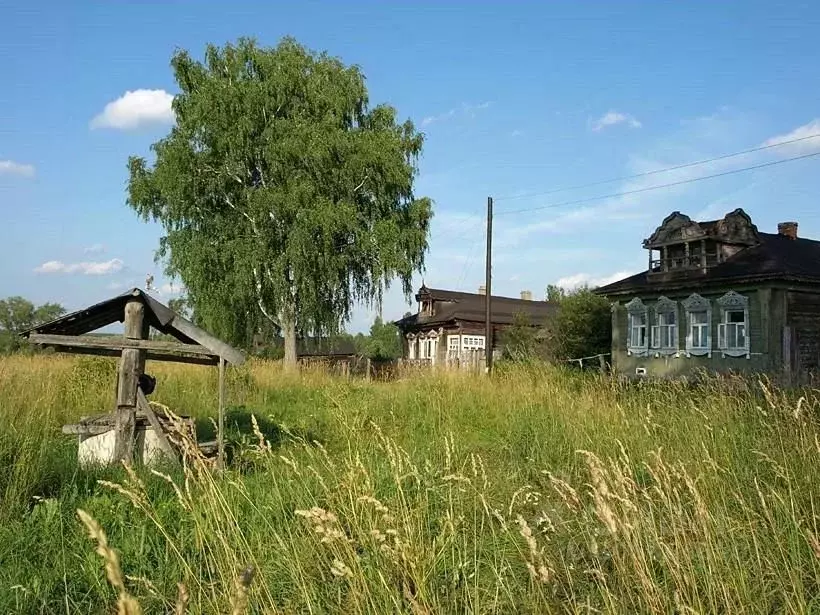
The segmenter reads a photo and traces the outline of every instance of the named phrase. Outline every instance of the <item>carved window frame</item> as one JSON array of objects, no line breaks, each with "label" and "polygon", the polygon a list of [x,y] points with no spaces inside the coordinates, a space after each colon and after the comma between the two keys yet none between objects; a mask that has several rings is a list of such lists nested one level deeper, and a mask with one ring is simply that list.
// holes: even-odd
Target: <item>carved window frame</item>
[{"label": "carved window frame", "polygon": [[[750,360],[750,329],[749,306],[749,298],[734,291],[730,290],[717,300],[720,310],[720,320],[718,324],[718,349],[722,354],[723,357],[745,357]],[[726,320],[727,314],[736,311],[743,311],[744,315],[744,341],[745,345],[742,347],[720,347],[721,329],[723,326],[723,339],[727,341],[728,333],[728,328]]]},{"label": "carved window frame", "polygon": [[[694,292],[686,299],[682,303],[686,313],[686,350],[687,356],[705,356],[711,358],[712,354],[713,339],[712,330],[712,308],[711,301]],[[692,314],[706,312],[706,327],[707,343],[705,347],[694,347],[693,343],[692,328],[694,323],[692,321]]]},{"label": "carved window frame", "polygon": [[[653,307],[654,319],[654,323],[650,328],[650,344],[653,352],[657,355],[675,355],[679,353],[679,324],[678,303],[664,296],[658,298]],[[672,329],[673,333],[673,344],[669,346],[661,346],[661,327],[668,327]],[[674,314],[674,325],[667,324],[661,325],[661,315]]]},{"label": "carved window frame", "polygon": [[[639,297],[636,297],[625,304],[627,315],[627,329],[626,334],[627,354],[637,356],[646,356],[649,352],[650,325],[649,320],[649,311],[647,307]],[[632,346],[632,340],[633,318],[642,315],[644,318],[644,344],[641,346]]]}]

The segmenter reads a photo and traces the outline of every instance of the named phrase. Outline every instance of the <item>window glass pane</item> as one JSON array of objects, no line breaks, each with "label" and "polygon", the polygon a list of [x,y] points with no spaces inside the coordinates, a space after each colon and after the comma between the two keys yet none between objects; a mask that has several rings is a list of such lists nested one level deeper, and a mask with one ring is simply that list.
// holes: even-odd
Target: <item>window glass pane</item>
[{"label": "window glass pane", "polygon": [[745,322],[745,315],[744,311],[738,311],[732,310],[734,311],[728,311],[727,314],[726,322],[733,323],[741,323]]},{"label": "window glass pane", "polygon": [[707,312],[703,311],[697,312],[691,312],[690,314],[691,322],[694,324],[706,324],[707,320]]}]

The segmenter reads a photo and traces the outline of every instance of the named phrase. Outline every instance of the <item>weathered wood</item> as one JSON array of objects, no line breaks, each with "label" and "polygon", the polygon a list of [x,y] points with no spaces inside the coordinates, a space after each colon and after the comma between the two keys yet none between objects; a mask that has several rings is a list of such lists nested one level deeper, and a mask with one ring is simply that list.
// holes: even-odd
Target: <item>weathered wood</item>
[{"label": "weathered wood", "polygon": [[107,432],[112,429],[112,425],[98,424],[91,424],[87,425],[83,424],[72,424],[62,426],[62,433],[68,435],[90,435],[88,436],[99,435]]},{"label": "weathered wood", "polygon": [[225,343],[194,325],[189,321],[178,315],[175,315],[170,324],[171,328],[175,328],[186,336],[210,350],[214,354],[222,357],[233,365],[240,365],[245,362],[245,357],[242,353]]},{"label": "weathered wood", "polygon": [[147,418],[158,439],[161,448],[172,461],[177,461],[177,455],[175,450],[168,439],[160,422],[150,405],[142,390],[137,389],[137,400],[138,406]]},{"label": "weathered wood", "polygon": [[225,400],[225,359],[220,357],[219,366],[219,397],[218,420],[218,428],[217,441],[218,453],[217,464],[219,468],[223,468],[225,463],[224,452],[224,422]]},{"label": "weathered wood", "polygon": [[371,381],[371,359],[368,357],[366,360],[366,381],[369,382]]},{"label": "weathered wood", "polygon": [[[207,355],[190,355],[179,353],[170,353],[159,351],[154,351],[146,350],[146,360],[173,362],[198,365],[214,366],[218,365],[218,357]],[[54,351],[60,353],[83,355],[111,357],[121,357],[121,350],[105,348],[89,348],[83,347],[71,348],[67,348],[60,346],[54,346]]]},{"label": "weathered wood", "polygon": [[29,336],[30,343],[48,346],[58,346],[66,348],[85,348],[111,350],[119,355],[121,351],[128,348],[163,353],[176,353],[209,357],[217,360],[219,356],[200,344],[185,344],[173,341],[163,341],[143,339],[134,339],[118,336],[96,336],[86,335],[78,336],[34,333]]},{"label": "weathered wood", "polygon": [[[134,348],[124,348],[122,352],[118,373],[116,422],[115,427],[116,433],[114,457],[114,462],[124,461],[129,464],[133,462],[133,451],[134,447],[138,381],[144,370],[145,358],[145,352]],[[126,302],[124,313],[124,334],[126,338],[139,339],[147,336],[144,316],[145,306],[138,298]]]}]

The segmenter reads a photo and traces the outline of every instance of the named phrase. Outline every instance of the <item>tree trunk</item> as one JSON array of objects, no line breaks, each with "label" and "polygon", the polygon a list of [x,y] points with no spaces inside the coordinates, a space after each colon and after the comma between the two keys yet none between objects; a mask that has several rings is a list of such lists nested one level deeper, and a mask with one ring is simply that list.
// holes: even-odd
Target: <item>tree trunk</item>
[{"label": "tree trunk", "polygon": [[284,340],[284,364],[287,369],[292,370],[296,369],[297,365],[296,334],[296,326],[295,319],[282,314],[280,320],[282,333]]}]

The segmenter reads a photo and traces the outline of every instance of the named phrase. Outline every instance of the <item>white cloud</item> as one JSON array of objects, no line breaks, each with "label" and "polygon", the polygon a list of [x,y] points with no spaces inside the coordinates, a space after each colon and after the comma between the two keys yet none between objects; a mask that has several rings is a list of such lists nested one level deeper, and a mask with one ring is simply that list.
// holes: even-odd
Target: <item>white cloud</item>
[{"label": "white cloud", "polygon": [[97,243],[84,248],[84,253],[89,254],[100,254],[106,252],[106,245],[99,243]]},{"label": "white cloud", "polygon": [[96,262],[65,263],[61,261],[54,260],[43,263],[34,270],[36,273],[47,274],[76,274],[102,276],[116,273],[122,270],[124,266],[123,261],[117,258],[108,261]]},{"label": "white cloud", "polygon": [[154,289],[154,292],[160,296],[169,298],[178,296],[182,295],[185,291],[185,287],[182,285],[178,285],[171,282],[166,282],[158,288]]},{"label": "white cloud", "polygon": [[424,117],[421,122],[422,127],[449,119],[451,119],[458,115],[463,115],[472,118],[476,117],[478,111],[484,110],[488,108],[492,105],[492,101],[486,101],[478,104],[464,103],[459,107],[453,108],[440,114]]},{"label": "white cloud", "polygon": [[35,176],[35,166],[28,164],[23,164],[10,160],[0,160],[0,175],[15,175],[30,178]]},{"label": "white cloud", "polygon": [[523,131],[519,129],[514,129],[510,134],[511,137],[518,137],[523,136],[524,132]]},{"label": "white cloud", "polygon": [[809,153],[820,151],[820,137],[814,138],[807,138],[816,135],[820,135],[820,118],[812,120],[808,123],[798,127],[787,133],[769,138],[762,144],[765,146],[777,145],[786,142],[802,139],[802,140],[782,147],[779,151],[784,152],[790,155]]},{"label": "white cloud", "polygon": [[565,289],[574,289],[586,285],[593,288],[606,285],[630,276],[635,273],[631,271],[619,271],[610,275],[600,276],[593,275],[586,273],[578,273],[563,277],[557,280],[556,285]]},{"label": "white cloud", "polygon": [[620,124],[626,124],[632,128],[639,128],[643,125],[632,115],[612,110],[611,110],[606,113],[596,120],[592,121],[591,126],[592,131],[598,132],[605,128]]},{"label": "white cloud", "polygon": [[140,89],[133,91],[128,91],[121,97],[107,104],[102,112],[92,119],[90,125],[92,129],[101,128],[111,128],[123,130],[129,130],[151,124],[169,124],[174,122],[175,117],[172,109],[173,95],[161,89],[153,90]]}]

